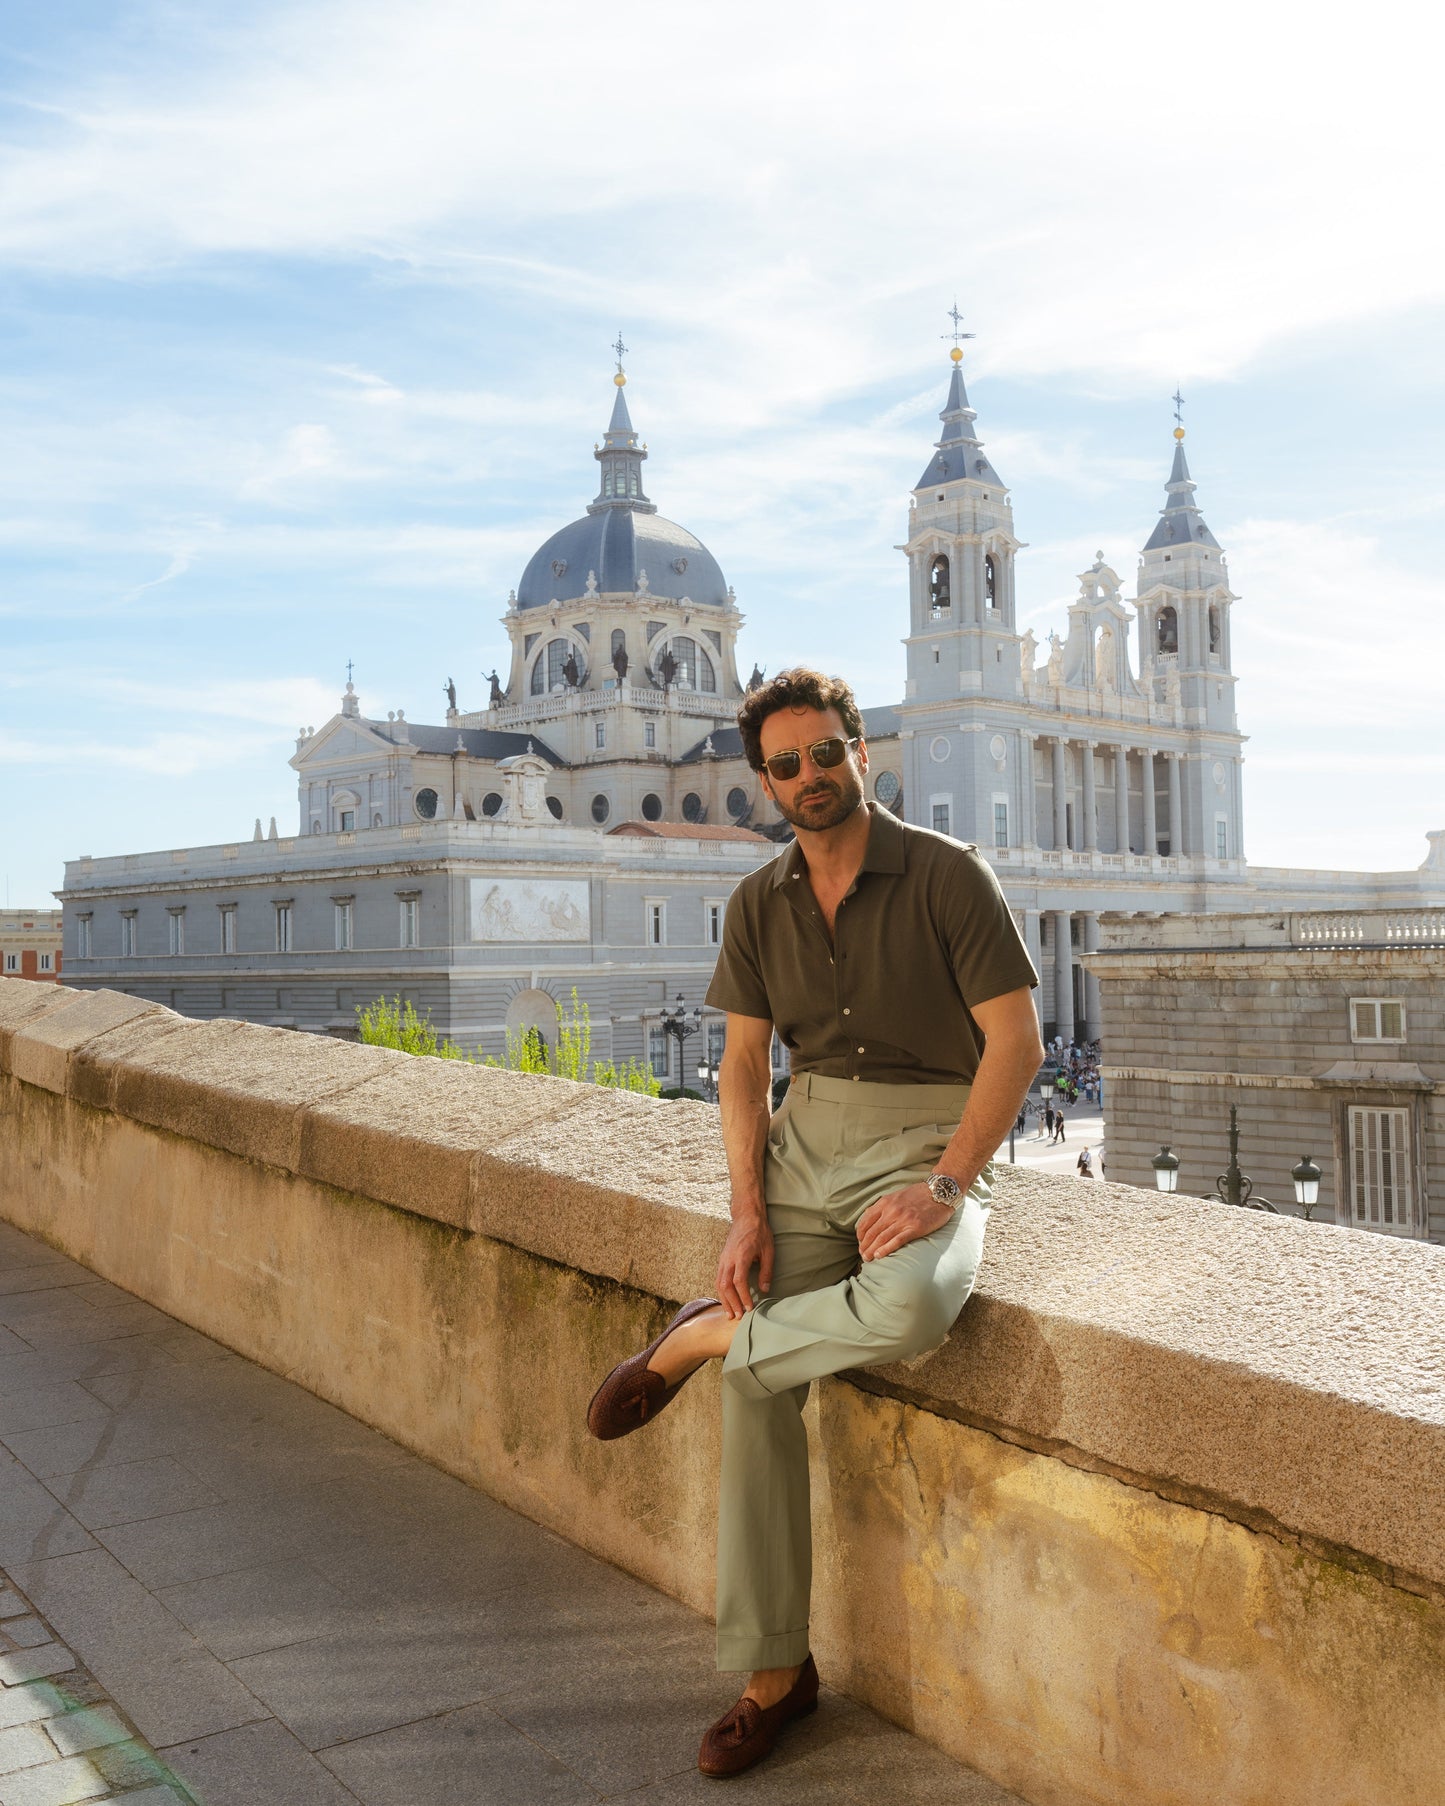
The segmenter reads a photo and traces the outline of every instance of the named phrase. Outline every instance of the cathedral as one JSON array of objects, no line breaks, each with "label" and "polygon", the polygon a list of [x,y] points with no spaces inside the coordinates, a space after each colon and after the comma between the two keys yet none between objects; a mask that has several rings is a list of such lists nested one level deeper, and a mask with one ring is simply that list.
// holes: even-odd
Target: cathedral
[{"label": "cathedral", "polygon": [[[297,736],[298,832],[215,848],[70,862],[65,886],[67,976],[153,996],[193,1015],[236,1014],[339,1034],[380,986],[402,988],[458,1038],[490,1048],[518,1026],[546,1029],[574,983],[604,1031],[600,1053],[671,1060],[662,1022],[672,985],[699,999],[714,959],[727,894],[786,834],[743,756],[734,711],[743,692],[738,643],[743,617],[718,560],[690,531],[664,517],[648,494],[648,448],[632,423],[620,346],[610,421],[594,452],[597,491],[581,516],[552,534],[530,558],[503,615],[512,655],[483,708],[460,708],[452,681],[442,723],[365,715],[351,682],[332,721]],[[1202,515],[1178,426],[1160,511],[1144,521],[1132,597],[1101,553],[1079,579],[1079,595],[1043,646],[1016,619],[1016,538],[1010,492],[984,447],[955,341],[938,435],[907,504],[904,696],[894,705],[864,710],[873,798],[911,822],[980,845],[994,865],[1041,975],[1040,1012],[1046,1034],[1088,1039],[1099,1025],[1097,985],[1074,956],[1097,947],[1100,914],[1412,905],[1440,897],[1439,844],[1422,871],[1381,874],[1250,869],[1244,855],[1241,735],[1231,657],[1232,588],[1226,555]],[[805,631],[793,653],[799,662],[827,662]]]}]

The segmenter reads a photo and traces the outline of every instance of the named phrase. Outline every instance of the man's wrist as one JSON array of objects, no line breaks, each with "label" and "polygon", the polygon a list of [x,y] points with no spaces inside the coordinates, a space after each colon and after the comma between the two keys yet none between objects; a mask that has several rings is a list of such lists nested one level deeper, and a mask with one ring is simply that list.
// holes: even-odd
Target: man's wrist
[{"label": "man's wrist", "polygon": [[934,1202],[951,1214],[962,1204],[966,1190],[959,1180],[952,1175],[941,1171],[933,1171],[924,1182]]},{"label": "man's wrist", "polygon": [[730,1201],[730,1212],[733,1223],[754,1223],[766,1220],[766,1203],[761,1197],[755,1198],[741,1197],[734,1195]]}]

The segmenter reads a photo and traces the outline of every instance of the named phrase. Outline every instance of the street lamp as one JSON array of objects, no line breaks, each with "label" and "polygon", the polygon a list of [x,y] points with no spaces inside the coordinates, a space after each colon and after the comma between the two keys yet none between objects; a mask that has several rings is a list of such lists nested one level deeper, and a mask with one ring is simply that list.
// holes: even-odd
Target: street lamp
[{"label": "street lamp", "polygon": [[714,1064],[706,1054],[700,1061],[697,1070],[698,1079],[703,1086],[712,1090],[712,1101],[718,1101],[717,1085],[720,1073],[720,1063]]},{"label": "street lamp", "polygon": [[[1216,1192],[1221,1201],[1231,1205],[1282,1215],[1287,1214],[1267,1198],[1254,1195],[1252,1180],[1241,1171],[1238,1159],[1239,1137],[1237,1106],[1231,1105],[1229,1123],[1229,1160],[1227,1171],[1216,1178]],[[1318,1204],[1321,1170],[1311,1157],[1305,1156],[1291,1170],[1296,1202],[1301,1208],[1305,1220],[1311,1220],[1312,1209]],[[1151,1163],[1159,1191],[1174,1192],[1177,1188],[1180,1162],[1165,1145]]]},{"label": "street lamp", "polygon": [[683,996],[680,991],[671,1010],[663,1009],[660,1020],[664,1031],[678,1043],[678,1068],[680,1083],[685,1072],[684,1049],[686,1041],[700,1030],[702,1015],[701,1007],[695,1007],[690,1014],[686,1010]]}]

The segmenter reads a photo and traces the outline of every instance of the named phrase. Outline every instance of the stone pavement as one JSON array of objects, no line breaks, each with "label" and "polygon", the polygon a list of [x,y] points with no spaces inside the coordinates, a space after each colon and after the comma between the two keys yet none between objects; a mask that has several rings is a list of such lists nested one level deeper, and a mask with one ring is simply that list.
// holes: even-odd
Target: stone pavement
[{"label": "stone pavement", "polygon": [[[656,1806],[711,1793],[694,1764],[700,1730],[733,1699],[735,1683],[713,1671],[711,1625],[679,1604],[562,1541],[304,1391],[196,1333],[9,1226],[0,1223],[0,1720],[0,1806],[59,1806],[118,1797],[135,1806],[561,1806],[621,1797]],[[1015,1798],[853,1702],[825,1690],[820,1712],[793,1730],[769,1763],[731,1785],[731,1798],[790,1806],[1004,1806]]]}]

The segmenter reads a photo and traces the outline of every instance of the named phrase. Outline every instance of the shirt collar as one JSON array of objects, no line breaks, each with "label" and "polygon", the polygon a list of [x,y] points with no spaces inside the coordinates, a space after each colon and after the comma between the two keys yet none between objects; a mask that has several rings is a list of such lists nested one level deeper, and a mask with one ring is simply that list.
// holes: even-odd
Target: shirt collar
[{"label": "shirt collar", "polygon": [[[876,803],[869,803],[870,832],[859,871],[899,874],[906,872],[905,832],[902,825],[893,814]],[[772,883],[774,888],[780,888],[795,875],[801,875],[807,868],[799,843],[795,839],[776,860]]]}]

